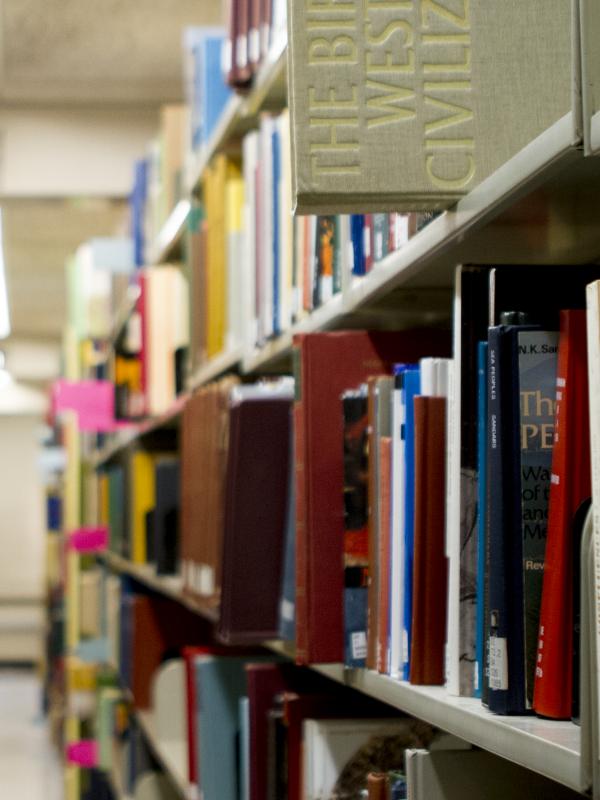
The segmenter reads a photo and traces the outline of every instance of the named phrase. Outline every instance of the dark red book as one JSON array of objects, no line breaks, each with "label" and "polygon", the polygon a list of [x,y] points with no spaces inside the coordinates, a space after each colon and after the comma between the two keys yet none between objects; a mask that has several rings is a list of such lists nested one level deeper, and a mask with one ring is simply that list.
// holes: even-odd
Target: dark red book
[{"label": "dark red book", "polygon": [[337,662],[343,661],[343,558],[344,554],[343,449],[344,424],[340,396],[347,388],[359,385],[370,375],[382,373],[390,374],[394,363],[416,361],[424,355],[446,355],[449,351],[449,337],[447,332],[425,329],[399,332],[344,331],[329,333],[303,334],[294,337],[297,397],[294,406],[296,469],[296,654],[298,663]]},{"label": "dark red book", "polygon": [[445,510],[446,432],[446,398],[418,396],[414,400],[415,422],[415,505],[412,630],[411,638],[410,683],[425,685],[440,685],[444,683],[444,655],[446,628],[447,584],[447,561],[445,551]]},{"label": "dark red book", "polygon": [[541,609],[537,663],[534,687],[533,709],[540,715],[558,719],[570,719],[572,709],[572,657],[573,603],[572,523],[576,512],[581,503],[591,495],[586,318],[584,310],[560,311],[560,333],[557,372],[557,386],[554,441]]},{"label": "dark red book", "polygon": [[380,438],[379,447],[379,511],[378,596],[377,652],[376,669],[381,673],[387,673],[390,603],[390,570],[391,548],[391,480],[392,458],[392,438],[386,436]]},{"label": "dark red book", "polygon": [[226,478],[219,636],[227,643],[257,643],[279,636],[279,606],[282,578],[284,535],[286,522],[292,397],[270,397],[265,393],[264,397],[242,396],[232,401],[229,424],[230,430]]}]

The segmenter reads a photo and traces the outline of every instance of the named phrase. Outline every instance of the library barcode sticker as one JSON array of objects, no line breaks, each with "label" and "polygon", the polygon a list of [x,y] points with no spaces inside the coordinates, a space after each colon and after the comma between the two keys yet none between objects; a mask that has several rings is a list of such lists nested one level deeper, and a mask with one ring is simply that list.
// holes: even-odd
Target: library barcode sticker
[{"label": "library barcode sticker", "polygon": [[493,690],[508,690],[508,685],[507,641],[507,639],[491,636],[489,640],[489,688]]},{"label": "library barcode sticker", "polygon": [[351,642],[352,658],[357,660],[366,658],[367,652],[367,643],[365,630],[351,633]]}]

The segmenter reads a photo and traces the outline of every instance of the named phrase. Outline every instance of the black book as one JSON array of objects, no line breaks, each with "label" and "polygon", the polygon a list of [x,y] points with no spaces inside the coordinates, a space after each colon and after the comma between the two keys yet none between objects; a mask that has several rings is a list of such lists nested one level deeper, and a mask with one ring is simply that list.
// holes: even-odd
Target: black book
[{"label": "black book", "polygon": [[155,480],[156,502],[154,512],[154,544],[153,553],[156,563],[157,574],[162,575],[177,574],[179,562],[179,520],[180,498],[180,469],[178,460],[170,457],[165,457],[157,460],[155,468]]}]

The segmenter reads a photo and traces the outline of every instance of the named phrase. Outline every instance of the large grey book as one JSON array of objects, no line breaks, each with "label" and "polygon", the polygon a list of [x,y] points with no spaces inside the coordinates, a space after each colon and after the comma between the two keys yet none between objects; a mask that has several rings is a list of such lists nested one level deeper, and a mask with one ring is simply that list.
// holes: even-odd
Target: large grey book
[{"label": "large grey book", "polygon": [[577,0],[410,0],[365,0],[364,4],[343,0],[289,0],[289,98],[292,121],[293,184],[296,212],[316,213],[443,209],[455,202],[561,118],[580,107]]},{"label": "large grey book", "polygon": [[595,0],[580,0],[581,14],[582,89],[583,103],[584,138],[586,154],[600,155],[600,48],[597,44],[600,40],[600,4]]}]

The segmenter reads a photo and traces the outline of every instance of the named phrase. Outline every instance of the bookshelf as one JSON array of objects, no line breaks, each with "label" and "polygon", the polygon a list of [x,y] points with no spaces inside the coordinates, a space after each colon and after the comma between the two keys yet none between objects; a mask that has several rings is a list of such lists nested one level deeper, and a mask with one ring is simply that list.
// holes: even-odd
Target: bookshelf
[{"label": "bookshelf", "polygon": [[[389,313],[405,325],[418,321],[433,327],[450,320],[455,266],[460,263],[501,264],[552,264],[573,265],[597,260],[600,250],[600,230],[596,218],[600,195],[600,160],[587,157],[576,134],[576,114],[567,114],[518,153],[449,210],[440,215],[364,277],[351,276],[346,263],[341,292],[260,347],[247,343],[211,358],[188,377],[187,390],[166,413],[116,434],[91,460],[95,467],[103,466],[152,432],[177,425],[190,394],[224,375],[234,374],[250,378],[291,369],[293,335],[370,325],[370,320]],[[590,790],[584,763],[587,731],[570,722],[556,722],[530,716],[503,717],[489,713],[477,699],[453,696],[442,686],[416,686],[367,669],[351,670],[337,664],[315,664],[311,669],[326,677],[423,720],[462,739],[581,793]],[[284,107],[288,49],[281,43],[262,66],[250,94],[233,96],[228,102],[210,140],[188,164],[186,176],[189,198],[176,205],[151,248],[151,262],[156,265],[180,258],[193,195],[201,195],[201,178],[215,154],[239,151],[240,136],[257,126],[261,112]],[[128,576],[156,594],[169,598],[213,625],[219,619],[215,608],[192,599],[183,590],[179,577],[160,577],[149,567],[133,563],[116,553],[100,553],[97,559],[115,574]],[[137,715],[148,743],[182,798],[191,797],[182,765],[185,753],[166,751],[156,735],[150,711]],[[600,140],[600,111],[590,116],[587,152],[594,152]],[[263,644],[279,655],[293,660],[295,650],[285,643],[268,641]],[[118,312],[116,326],[118,332],[136,300]]]},{"label": "bookshelf", "polygon": [[186,781],[186,761],[187,755],[184,742],[163,742],[157,734],[154,720],[151,712],[140,711],[136,713],[136,718],[152,753],[162,767],[164,772],[182,800],[194,800],[195,795],[192,786]]}]

